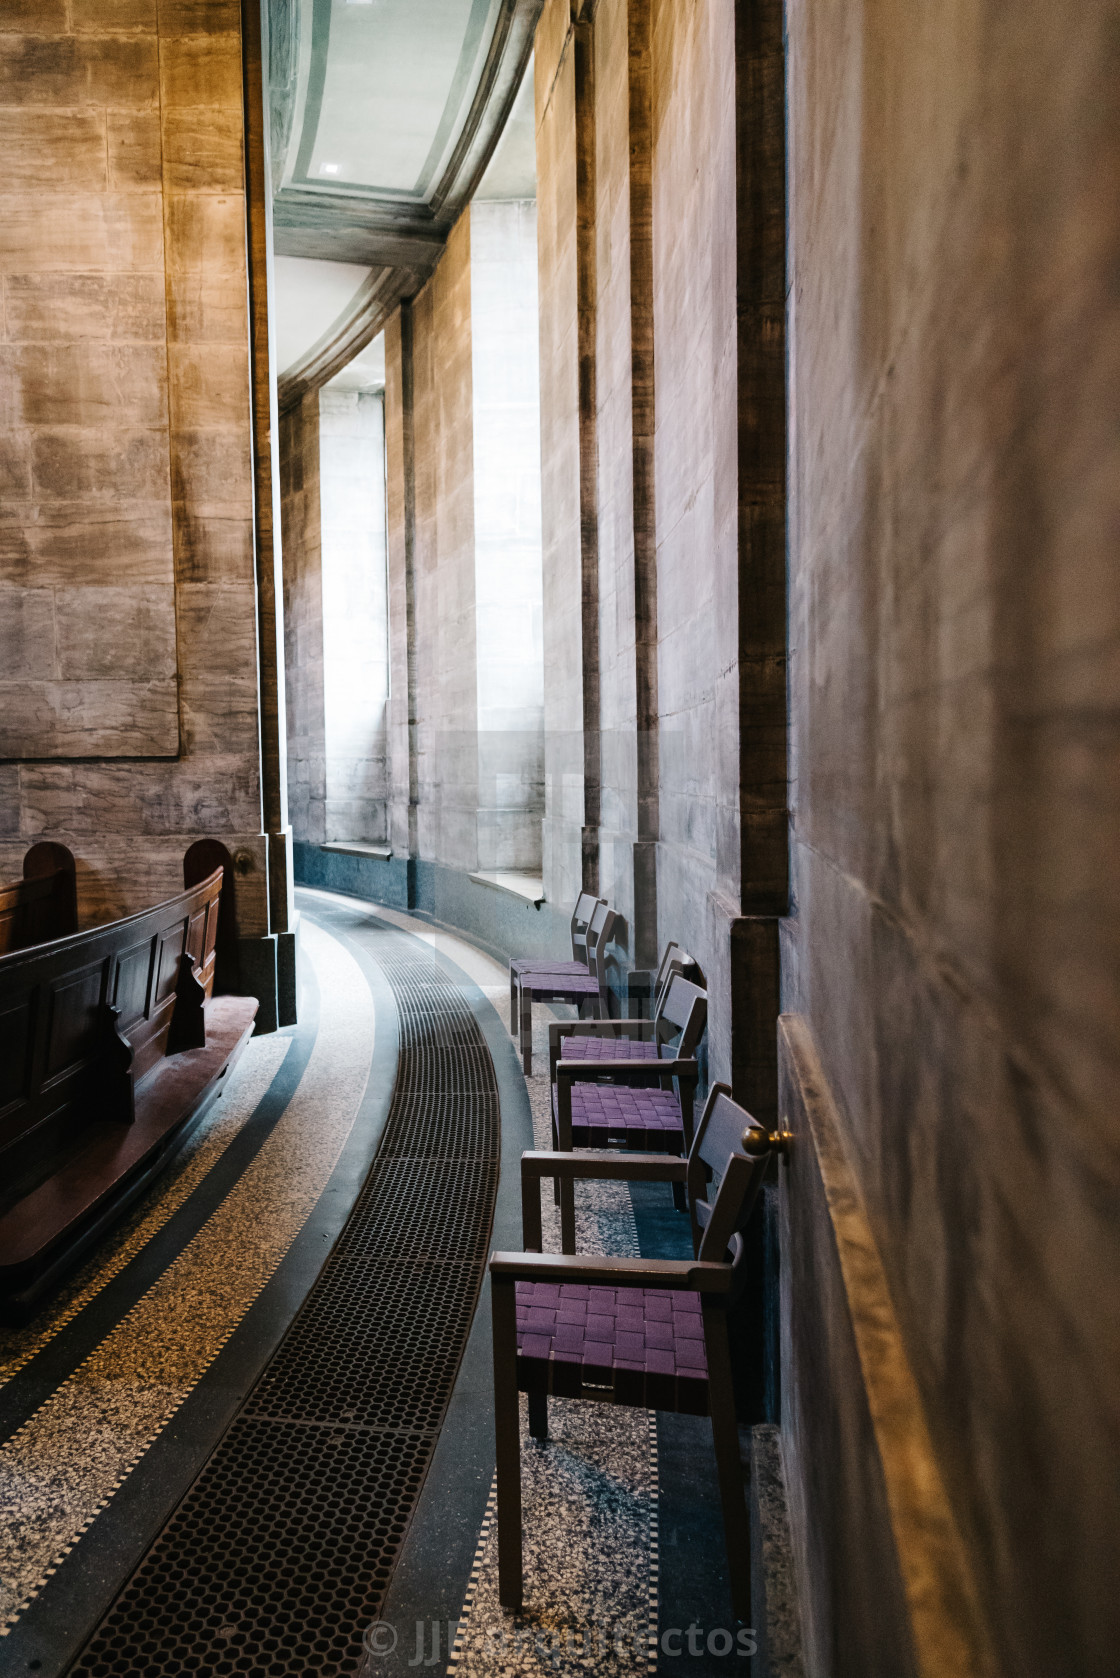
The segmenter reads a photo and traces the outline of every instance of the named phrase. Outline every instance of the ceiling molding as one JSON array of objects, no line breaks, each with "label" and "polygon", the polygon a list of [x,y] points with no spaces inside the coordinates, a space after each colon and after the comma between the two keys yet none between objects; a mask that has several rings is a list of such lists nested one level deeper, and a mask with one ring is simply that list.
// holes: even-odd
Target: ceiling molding
[{"label": "ceiling molding", "polygon": [[[426,198],[350,187],[338,192],[326,187],[285,186],[274,194],[274,247],[279,254],[413,269],[425,278],[434,269],[451,229],[474,193],[504,129],[526,69],[543,0],[502,0],[477,88],[442,176]],[[289,47],[272,93],[275,132],[288,135],[292,129],[288,103],[295,83],[291,65],[294,49]],[[274,9],[285,10],[294,0],[270,0]],[[295,24],[287,26],[287,40],[299,40]]]},{"label": "ceiling molding", "polygon": [[417,289],[423,277],[406,268],[381,267],[369,275],[346,308],[301,359],[277,381],[278,410],[285,412],[295,406],[308,392],[324,385],[374,339],[404,295],[409,295]]}]

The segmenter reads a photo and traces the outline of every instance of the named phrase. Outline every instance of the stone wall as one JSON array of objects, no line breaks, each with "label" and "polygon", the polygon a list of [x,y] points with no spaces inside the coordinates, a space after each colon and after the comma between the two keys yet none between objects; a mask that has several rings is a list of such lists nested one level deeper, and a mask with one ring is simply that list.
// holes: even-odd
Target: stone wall
[{"label": "stone wall", "polygon": [[[1120,525],[1120,315],[1117,296],[1120,36],[1115,5],[940,5],[914,10],[805,1],[789,9],[792,481],[790,633],[795,904],[784,953],[786,1004],[810,1030],[876,1240],[934,1444],[1004,1670],[1021,1678],[1113,1672],[1120,1638],[1115,1572],[1120,1489],[1115,1116],[1120,1006],[1116,637],[1120,600],[1115,534]],[[849,1407],[855,1388],[828,1390],[826,1369],[816,1406]],[[823,1670],[862,1672],[857,1651],[835,1651]],[[817,1314],[811,1295],[792,1309]]]},{"label": "stone wall", "polygon": [[232,3],[103,6],[81,0],[44,2],[5,10],[0,29],[0,124],[7,163],[0,199],[0,264],[4,295],[0,366],[0,460],[3,464],[4,530],[0,551],[0,793],[0,874],[18,876],[24,850],[38,838],[60,839],[77,855],[80,913],[87,924],[140,908],[180,888],[184,850],[204,834],[246,854],[237,903],[243,934],[269,928],[261,810],[240,8]]},{"label": "stone wall", "polygon": [[477,869],[478,756],[472,396],[470,213],[457,222],[436,272],[412,305],[415,455],[414,650],[417,700],[415,737],[418,771],[418,854],[465,871]]},{"label": "stone wall", "polygon": [[[741,592],[739,464],[737,75],[734,18],[729,8],[603,0],[594,8],[546,5],[536,43],[541,344],[542,480],[545,611],[546,890],[567,902],[581,880],[606,895],[624,917],[619,953],[622,965],[648,965],[670,937],[686,947],[712,978],[711,1066],[719,1076],[734,1076],[765,1116],[774,1110],[777,920],[785,899],[769,902],[767,962],[742,954],[741,751],[758,711],[740,733],[743,621],[754,609],[752,578]],[[752,1029],[732,1029],[733,971],[766,978],[744,1008]],[[784,713],[784,675],[779,667],[773,689]],[[742,1046],[762,1042],[761,1066]]]},{"label": "stone wall", "polygon": [[597,886],[597,843],[584,855],[585,822],[595,822],[595,810],[587,810],[586,770],[585,731],[597,731],[597,713],[587,718],[589,663],[585,641],[587,608],[597,617],[595,523],[582,512],[594,506],[593,354],[583,351],[590,309],[581,317],[581,297],[590,291],[589,237],[579,227],[580,176],[578,152],[593,137],[587,80],[578,87],[577,42],[570,28],[570,0],[546,0],[535,42],[538,245],[539,275],[545,807],[542,837],[544,883],[551,901],[571,905],[584,885]]},{"label": "stone wall", "polygon": [[289,808],[294,841],[321,844],[327,839],[323,651],[322,530],[320,486],[319,392],[315,389],[282,416],[280,427],[281,499],[284,563],[283,567]]},{"label": "stone wall", "polygon": [[659,839],[657,855],[657,911],[660,942],[674,937],[700,960],[712,984],[711,1059],[718,1076],[729,1074],[731,1057],[730,920],[740,913],[739,740],[739,561],[737,464],[735,34],[731,9],[708,6],[682,8],[667,0],[652,7],[653,302],[656,408],[655,457],[655,526],[657,550],[659,745]]},{"label": "stone wall", "polygon": [[601,803],[598,835],[600,891],[624,917],[621,939],[624,957],[633,965],[641,941],[647,958],[657,930],[649,924],[656,911],[656,892],[642,893],[634,864],[638,836],[638,733],[635,517],[635,432],[631,271],[631,116],[629,0],[606,0],[595,9],[593,30],[595,173],[594,224],[596,289],[595,352],[596,401],[599,721],[601,748]]}]

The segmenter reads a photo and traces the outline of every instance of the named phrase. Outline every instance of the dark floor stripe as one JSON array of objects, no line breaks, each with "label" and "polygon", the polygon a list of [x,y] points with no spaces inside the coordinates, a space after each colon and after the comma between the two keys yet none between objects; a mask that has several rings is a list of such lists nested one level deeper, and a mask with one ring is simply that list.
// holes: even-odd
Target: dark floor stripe
[{"label": "dark floor stripe", "polygon": [[[304,1306],[206,1466],[73,1667],[74,1676],[243,1671],[328,1678],[355,1670],[364,1626],[376,1618],[403,1534],[420,1490],[469,1332],[487,1251],[498,1176],[499,1125],[497,1083],[482,1033],[454,981],[409,936],[385,929],[376,939],[377,958],[395,995],[402,1028],[399,1074],[383,1136],[369,1178]],[[458,1109],[445,1100],[450,1087],[472,1097]]]}]

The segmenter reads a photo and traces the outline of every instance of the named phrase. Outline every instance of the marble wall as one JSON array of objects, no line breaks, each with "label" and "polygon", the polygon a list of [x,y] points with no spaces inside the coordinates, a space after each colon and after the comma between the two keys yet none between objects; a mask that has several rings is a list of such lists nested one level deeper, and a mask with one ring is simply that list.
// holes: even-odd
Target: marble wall
[{"label": "marble wall", "polygon": [[657,913],[661,941],[673,937],[698,958],[712,982],[709,1057],[718,1076],[732,1071],[731,924],[741,912],[739,795],[739,496],[737,407],[735,33],[731,9],[712,6],[681,8],[667,0],[652,7],[653,305],[656,406],[654,507],[657,554],[660,818],[657,857]]},{"label": "marble wall", "polygon": [[0,121],[6,165],[0,196],[0,465],[4,500],[0,568],[0,873],[18,876],[24,850],[38,838],[60,839],[76,853],[81,916],[88,923],[142,907],[180,888],[182,854],[200,835],[214,836],[245,856],[237,903],[244,935],[268,930],[266,846],[262,836],[250,408],[241,15],[233,0],[112,6],[45,0],[38,6],[5,7],[0,27]]},{"label": "marble wall", "polygon": [[320,498],[319,392],[315,389],[282,415],[280,427],[280,486],[284,562],[283,567],[289,810],[294,841],[321,844],[327,839],[323,648],[322,520]]},{"label": "marble wall", "polygon": [[413,313],[411,302],[404,302],[385,325],[385,391],[386,505],[390,688],[388,710],[388,842],[397,858],[417,855],[418,767],[416,747],[415,526],[415,484]]},{"label": "marble wall", "polygon": [[1075,13],[1029,0],[1010,8],[980,0],[910,9],[801,0],[789,9],[791,500],[790,610],[794,898],[783,956],[786,1005],[810,1030],[880,1252],[908,1358],[1003,1670],[1020,1678],[1087,1678],[1116,1670],[1120,1612],[1115,1583],[1120,1510],[1120,1426],[1116,1110],[1120,1005],[1117,667],[1120,390],[1119,35],[1115,4],[1091,0]]},{"label": "marble wall", "polygon": [[594,223],[596,294],[595,339],[597,493],[596,497],[599,707],[601,798],[598,832],[599,889],[624,918],[620,938],[626,964],[637,964],[639,944],[648,964],[656,937],[656,885],[635,861],[638,841],[639,768],[635,513],[635,391],[632,336],[631,161],[630,12],[638,9],[625,0],[606,0],[595,9],[592,48],[594,59]]},{"label": "marble wall", "polygon": [[413,304],[413,421],[415,436],[414,652],[416,677],[415,743],[418,781],[418,855],[469,871],[476,869],[478,792],[474,460],[472,416],[471,273],[470,212],[466,212],[454,228],[438,268]]},{"label": "marble wall", "polygon": [[[754,602],[741,594],[739,466],[737,81],[734,18],[730,8],[601,0],[598,6],[546,5],[536,38],[541,325],[546,751],[545,879],[550,895],[569,901],[581,878],[607,895],[624,917],[618,957],[625,965],[644,965],[670,937],[687,947],[712,978],[711,1067],[721,1076],[735,1075],[764,1115],[773,1112],[778,902],[761,940],[743,935],[740,801],[742,625]],[[763,977],[744,1006],[752,1031],[732,1027],[733,976]],[[784,675],[778,669],[775,694],[784,709]]]}]

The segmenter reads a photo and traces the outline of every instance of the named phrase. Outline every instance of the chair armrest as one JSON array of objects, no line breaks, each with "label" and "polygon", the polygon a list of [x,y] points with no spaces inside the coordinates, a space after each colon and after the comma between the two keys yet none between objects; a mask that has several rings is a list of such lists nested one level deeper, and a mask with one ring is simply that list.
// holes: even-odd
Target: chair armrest
[{"label": "chair armrest", "polygon": [[583,1062],[576,1060],[557,1060],[556,1077],[558,1083],[562,1080],[584,1080],[603,1075],[626,1074],[666,1074],[694,1081],[698,1079],[698,1065],[694,1057],[645,1061],[617,1060],[600,1060]]},{"label": "chair armrest", "polygon": [[550,1039],[559,1042],[561,1038],[572,1036],[622,1037],[639,1039],[652,1034],[655,1021],[648,1019],[614,1019],[586,1021],[552,1021],[549,1026]]},{"label": "chair armrest", "polygon": [[510,1283],[520,1280],[543,1282],[550,1281],[597,1284],[612,1286],[653,1287],[713,1294],[728,1294],[732,1279],[732,1266],[726,1263],[692,1260],[663,1260],[493,1251],[489,1263],[490,1274],[496,1281]]},{"label": "chair armrest", "polygon": [[539,1251],[543,1247],[540,1181],[546,1177],[576,1180],[590,1179],[624,1181],[687,1181],[687,1160],[678,1156],[613,1152],[576,1154],[541,1150],[522,1153],[521,1163],[523,1243],[526,1249]]},{"label": "chair armrest", "polygon": [[521,1157],[522,1180],[550,1177],[569,1177],[574,1179],[674,1181],[686,1179],[687,1160],[677,1155],[609,1152],[589,1152],[574,1153],[534,1150],[524,1152]]},{"label": "chair armrest", "polygon": [[548,1153],[540,1149],[521,1155],[521,1236],[528,1249],[539,1251],[544,1243],[541,1231],[541,1180],[547,1176],[572,1180],[591,1178],[618,1183],[682,1183],[687,1180],[688,1161],[673,1154],[594,1154]]}]

